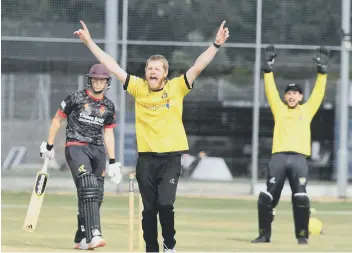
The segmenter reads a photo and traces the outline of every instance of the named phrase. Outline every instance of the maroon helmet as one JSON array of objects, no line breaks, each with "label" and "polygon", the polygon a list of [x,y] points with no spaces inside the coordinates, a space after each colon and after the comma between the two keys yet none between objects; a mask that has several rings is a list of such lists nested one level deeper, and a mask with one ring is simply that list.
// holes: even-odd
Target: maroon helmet
[{"label": "maroon helmet", "polygon": [[105,78],[108,80],[107,89],[109,89],[111,84],[111,78],[109,70],[102,64],[96,64],[91,67],[89,72],[87,76],[88,76],[88,86],[91,87],[92,87],[91,82],[91,78]]}]

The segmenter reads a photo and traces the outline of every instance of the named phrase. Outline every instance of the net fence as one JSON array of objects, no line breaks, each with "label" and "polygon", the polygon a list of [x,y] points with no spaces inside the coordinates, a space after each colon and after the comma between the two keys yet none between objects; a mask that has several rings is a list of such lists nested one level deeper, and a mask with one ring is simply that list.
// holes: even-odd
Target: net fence
[{"label": "net fence", "polygon": [[[213,41],[219,25],[223,19],[230,30],[230,37],[226,45],[196,81],[195,88],[185,99],[184,122],[190,145],[189,155],[196,161],[204,151],[208,156],[223,158],[232,177],[250,177],[251,156],[252,116],[256,28],[256,1],[236,0],[221,0],[217,1],[203,0],[128,0],[127,54],[127,72],[143,77],[146,58],[153,54],[164,54],[170,63],[169,78],[182,74],[193,64],[195,60]],[[2,78],[1,84],[2,165],[14,147],[24,147],[27,151],[21,162],[28,164],[40,163],[37,150],[41,142],[46,139],[49,124],[61,101],[69,93],[85,87],[87,81],[85,76],[91,65],[97,62],[91,53],[72,33],[79,28],[79,20],[84,20],[97,44],[104,49],[107,23],[106,19],[107,1],[81,0],[4,0],[0,3],[2,8],[1,37]],[[341,1],[317,0],[263,0],[262,19],[262,47],[270,43],[277,45],[279,54],[275,68],[275,78],[280,94],[288,83],[300,83],[304,89],[305,99],[309,96],[315,82],[316,72],[312,57],[314,49],[322,44],[331,48],[330,70],[326,95],[322,106],[312,123],[313,156],[309,159],[313,178],[333,180],[336,141],[336,110],[340,72],[340,51]],[[260,90],[259,159],[259,177],[263,178],[270,155],[273,120],[267,105],[262,84]],[[134,100],[127,94],[126,111],[125,165],[135,167],[137,157],[134,128]],[[118,20],[108,26],[117,30],[118,38],[116,45],[120,62],[123,15],[123,1],[118,1]],[[57,167],[67,169],[64,156],[64,128],[62,128],[56,141]],[[352,129],[351,134],[350,148],[352,146]],[[350,117],[352,122],[351,104]]]}]

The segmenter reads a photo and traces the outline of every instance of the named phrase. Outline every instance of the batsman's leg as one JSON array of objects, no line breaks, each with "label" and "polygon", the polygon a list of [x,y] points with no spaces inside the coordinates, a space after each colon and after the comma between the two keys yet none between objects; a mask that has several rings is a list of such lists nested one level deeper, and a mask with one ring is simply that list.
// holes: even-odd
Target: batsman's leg
[{"label": "batsman's leg", "polygon": [[[82,209],[81,205],[79,200],[78,199],[78,204],[77,221],[78,227],[75,236],[74,241],[76,244],[80,244],[83,239],[85,239],[85,233],[84,218],[83,214],[81,214],[79,210]],[[79,248],[80,246],[81,245],[76,245],[75,248]]]},{"label": "batsman's leg", "polygon": [[161,158],[162,167],[159,173],[158,178],[159,184],[158,188],[158,192],[157,207],[158,205],[160,223],[162,228],[162,234],[164,241],[163,243],[164,247],[164,251],[169,250],[174,250],[176,243],[175,236],[176,232],[175,227],[175,222],[174,203],[176,199],[176,195],[177,187],[181,171],[181,156],[177,156],[175,157],[165,158]]},{"label": "batsman's leg", "polygon": [[269,163],[268,169],[267,184],[267,191],[260,192],[258,199],[257,206],[258,212],[258,216],[259,236],[251,242],[254,243],[261,243],[270,242],[271,235],[272,231],[272,222],[274,219],[274,209],[278,203],[285,180],[286,176],[286,171],[285,167],[286,159],[286,154],[274,154],[271,159]]},{"label": "batsman's leg", "polygon": [[[79,198],[77,204],[78,208],[77,215],[77,222],[78,226],[77,230],[75,234],[74,241],[76,245],[73,247],[76,249],[80,248],[81,246],[80,244],[83,239],[85,239],[85,233],[84,218],[80,212],[79,211],[81,208]],[[76,180],[74,180],[76,185],[76,190],[77,188]],[[83,247],[84,249],[84,246]]]},{"label": "batsman's leg", "polygon": [[78,186],[78,197],[81,203],[82,207],[80,211],[84,216],[86,240],[88,244],[88,249],[92,249],[105,246],[106,242],[102,239],[101,235],[99,205],[99,201],[100,191],[98,185],[97,177],[90,172],[84,172],[79,175],[77,180]]},{"label": "batsman's leg", "polygon": [[[102,214],[101,213],[100,209],[103,202],[104,196],[104,183],[106,168],[106,154],[105,147],[103,146],[93,146],[93,144],[90,148],[90,155],[92,167],[92,172],[97,178],[98,185],[99,191],[99,196],[98,200],[99,208],[99,214]],[[99,224],[100,229],[102,229],[101,224]]]},{"label": "batsman's leg", "polygon": [[[65,149],[65,154],[66,160],[70,168],[75,185],[78,191],[77,179],[78,175],[82,172],[79,171],[91,171],[91,165],[89,157],[87,154],[87,146],[76,146],[67,146]],[[75,234],[74,241],[75,242],[74,249],[88,249],[88,244],[86,243],[85,232],[85,226],[83,213],[79,211],[82,209],[80,200],[78,198],[78,202],[77,225],[78,225],[77,230]]]},{"label": "batsman's leg", "polygon": [[[104,194],[104,177],[97,177],[98,186],[99,192],[98,202],[99,210],[99,215],[101,215],[101,206],[103,202]],[[101,230],[100,231],[102,235],[102,229],[101,224],[100,222],[99,226]]]},{"label": "batsman's leg", "polygon": [[288,171],[288,177],[290,185],[292,192],[292,204],[294,220],[295,230],[295,235],[297,239],[299,244],[308,244],[309,233],[308,226],[309,228],[310,208],[310,202],[308,196],[306,192],[306,187],[308,180],[308,166],[306,158],[302,155],[296,154],[298,155],[291,155],[290,158],[292,166],[291,165]]},{"label": "batsman's leg", "polygon": [[156,206],[157,192],[157,179],[155,173],[156,168],[156,164],[154,164],[154,158],[146,156],[139,156],[137,161],[136,170],[136,177],[141,196],[144,208],[142,214],[142,222],[143,236],[146,246],[146,252],[159,252],[158,236],[157,223],[157,210]]}]

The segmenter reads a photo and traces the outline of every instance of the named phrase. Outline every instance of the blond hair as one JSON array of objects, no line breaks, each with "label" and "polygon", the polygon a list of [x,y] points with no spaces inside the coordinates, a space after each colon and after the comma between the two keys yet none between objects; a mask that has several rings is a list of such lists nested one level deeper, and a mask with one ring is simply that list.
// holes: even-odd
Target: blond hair
[{"label": "blond hair", "polygon": [[169,67],[169,64],[166,58],[162,55],[157,54],[155,55],[150,56],[146,62],[146,68],[148,67],[148,63],[151,61],[155,61],[158,60],[162,62],[164,66],[164,70],[167,71],[168,71]]}]

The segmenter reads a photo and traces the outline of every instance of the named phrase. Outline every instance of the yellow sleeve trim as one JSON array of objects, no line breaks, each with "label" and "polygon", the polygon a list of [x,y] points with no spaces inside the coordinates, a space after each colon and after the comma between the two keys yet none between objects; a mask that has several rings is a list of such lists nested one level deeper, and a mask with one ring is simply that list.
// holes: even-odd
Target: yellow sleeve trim
[{"label": "yellow sleeve trim", "polygon": [[128,86],[130,78],[130,74],[128,74],[126,78],[125,82],[123,86],[123,89],[126,90],[128,89]]}]

